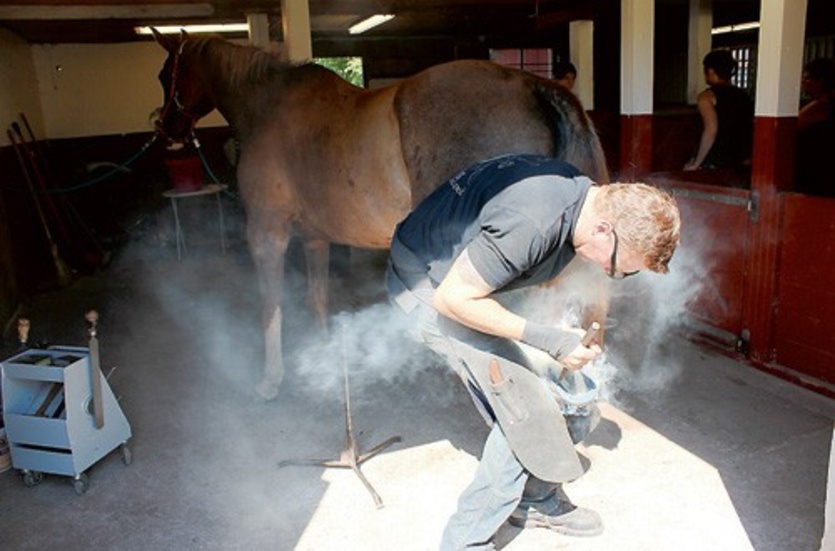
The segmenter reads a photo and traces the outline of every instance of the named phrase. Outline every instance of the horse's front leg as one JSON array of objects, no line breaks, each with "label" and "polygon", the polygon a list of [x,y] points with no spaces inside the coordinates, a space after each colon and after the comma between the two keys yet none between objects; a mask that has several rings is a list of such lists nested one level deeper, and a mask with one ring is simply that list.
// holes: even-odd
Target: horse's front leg
[{"label": "horse's front leg", "polygon": [[308,280],[308,298],[322,331],[327,331],[327,320],[329,296],[329,258],[330,244],[322,240],[305,239],[304,243]]},{"label": "horse's front leg", "polygon": [[282,351],[282,315],[281,304],[285,267],[285,256],[290,236],[289,225],[276,224],[274,220],[260,224],[254,217],[248,224],[248,238],[258,277],[263,304],[263,324],[265,343],[265,367],[262,379],[256,386],[256,394],[265,400],[271,400],[276,397],[285,372]]}]

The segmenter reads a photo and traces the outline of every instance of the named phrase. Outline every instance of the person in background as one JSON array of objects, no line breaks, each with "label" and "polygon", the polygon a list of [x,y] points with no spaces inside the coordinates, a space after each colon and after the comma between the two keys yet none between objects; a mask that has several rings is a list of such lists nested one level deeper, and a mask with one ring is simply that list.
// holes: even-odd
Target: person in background
[{"label": "person in background", "polygon": [[560,62],[555,65],[552,70],[554,78],[558,83],[570,90],[574,89],[577,73],[577,68],[570,62]]},{"label": "person in background", "polygon": [[490,429],[474,479],[459,499],[457,511],[449,520],[440,545],[441,551],[493,550],[492,537],[506,520],[517,527],[539,527],[572,536],[595,536],[604,529],[597,512],[572,504],[560,485],[584,474],[573,445],[595,428],[590,423],[573,432],[556,400],[549,394],[518,341],[548,353],[559,376],[573,374],[602,352],[595,342],[583,343],[577,332],[528,319],[506,308],[500,301],[504,292],[552,281],[576,256],[599,267],[614,280],[645,270],[665,274],[680,237],[680,215],[674,199],[662,190],[638,183],[597,185],[563,160],[533,155],[507,155],[479,163],[457,174],[429,195],[398,225],[392,239],[386,281],[389,297],[413,322],[421,339],[455,371]]},{"label": "person in background", "polygon": [[738,69],[736,61],[728,50],[714,50],[707,54],[703,60],[704,78],[709,87],[698,94],[697,105],[702,121],[703,128],[695,157],[685,164],[684,170],[723,168],[739,169],[750,164],[753,134],[753,103],[747,92],[731,84],[731,79]]},{"label": "person in background", "polygon": [[819,58],[806,64],[803,71],[802,90],[809,99],[799,111],[797,121],[796,156],[796,180],[795,189],[800,192],[828,196],[835,196],[835,188],[824,175],[831,171],[833,155],[835,155],[835,61],[831,59]]}]

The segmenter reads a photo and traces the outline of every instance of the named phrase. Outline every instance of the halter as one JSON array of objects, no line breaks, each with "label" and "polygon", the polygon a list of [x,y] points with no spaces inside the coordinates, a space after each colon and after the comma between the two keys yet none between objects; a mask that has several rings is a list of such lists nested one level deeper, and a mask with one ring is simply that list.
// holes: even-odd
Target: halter
[{"label": "halter", "polygon": [[[179,71],[179,65],[186,41],[183,40],[174,58],[172,72],[172,78],[168,96],[158,119],[161,122],[164,120],[172,104],[177,108],[177,113],[190,121],[189,128],[184,141],[194,135],[194,129],[200,116],[193,113],[186,109],[180,100],[178,92],[176,88]],[[164,137],[173,141],[171,137],[166,134],[161,124],[157,128],[157,132]]]}]

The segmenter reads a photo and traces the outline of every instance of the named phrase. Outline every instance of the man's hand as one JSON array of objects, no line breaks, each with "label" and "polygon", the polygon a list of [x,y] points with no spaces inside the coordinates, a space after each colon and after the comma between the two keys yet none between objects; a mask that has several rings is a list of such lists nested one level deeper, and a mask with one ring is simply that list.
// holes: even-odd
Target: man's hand
[{"label": "man's hand", "polygon": [[563,329],[530,321],[526,321],[521,341],[546,352],[556,360],[564,367],[571,370],[581,369],[584,365],[602,353],[600,346],[589,341],[589,345],[584,345],[582,341],[585,332],[580,329]]},{"label": "man's hand", "polygon": [[578,370],[585,366],[588,362],[592,361],[602,353],[601,347],[597,343],[592,343],[587,347],[580,343],[574,350],[558,359],[558,362],[567,369],[572,370]]}]

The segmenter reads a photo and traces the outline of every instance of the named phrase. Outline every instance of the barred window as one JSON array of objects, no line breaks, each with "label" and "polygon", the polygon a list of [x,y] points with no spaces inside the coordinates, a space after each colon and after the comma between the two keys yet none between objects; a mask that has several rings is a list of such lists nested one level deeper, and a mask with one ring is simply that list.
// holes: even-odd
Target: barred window
[{"label": "barred window", "polygon": [[506,66],[524,70],[545,78],[552,78],[552,49],[496,49],[490,51],[490,59],[496,63]]},{"label": "barred window", "polygon": [[807,39],[804,50],[804,63],[811,61],[818,58],[824,58],[835,59],[835,35],[828,35]]},{"label": "barred window", "polygon": [[747,91],[752,97],[754,94],[754,90],[756,82],[756,64],[757,50],[755,45],[747,45],[745,46],[738,46],[731,49],[732,54],[737,63],[737,71],[731,80],[732,84]]}]

